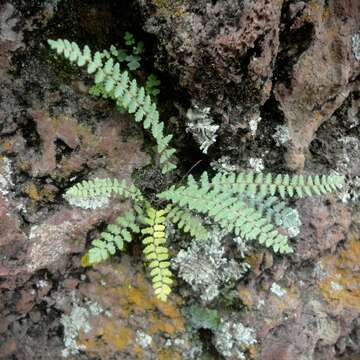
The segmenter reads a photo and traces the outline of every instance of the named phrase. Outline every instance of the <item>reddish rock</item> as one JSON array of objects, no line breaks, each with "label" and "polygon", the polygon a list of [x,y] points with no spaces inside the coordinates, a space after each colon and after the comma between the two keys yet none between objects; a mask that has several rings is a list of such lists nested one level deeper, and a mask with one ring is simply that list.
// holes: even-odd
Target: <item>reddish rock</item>
[{"label": "reddish rock", "polygon": [[327,205],[323,198],[315,197],[298,201],[300,215],[302,223],[301,230],[295,248],[294,256],[299,260],[314,259],[326,251],[335,251],[337,244],[341,241],[346,240],[351,224],[351,213],[348,207],[332,198]]},{"label": "reddish rock", "polygon": [[21,290],[20,293],[20,299],[16,304],[16,310],[18,313],[25,314],[29,313],[32,309],[35,304],[36,293],[34,289],[29,289],[27,290]]},{"label": "reddish rock", "polygon": [[311,24],[313,27],[313,31],[310,45],[294,64],[289,84],[279,82],[275,88],[276,98],[285,117],[286,122],[290,132],[290,141],[286,158],[289,169],[298,170],[304,169],[305,155],[316,131],[320,125],[331,117],[335,110],[339,108],[353,90],[355,77],[360,73],[360,64],[355,58],[352,51],[351,36],[357,31],[360,17],[360,8],[358,0],[331,0],[328,5],[320,1],[309,2],[295,20],[291,30],[300,29]]}]

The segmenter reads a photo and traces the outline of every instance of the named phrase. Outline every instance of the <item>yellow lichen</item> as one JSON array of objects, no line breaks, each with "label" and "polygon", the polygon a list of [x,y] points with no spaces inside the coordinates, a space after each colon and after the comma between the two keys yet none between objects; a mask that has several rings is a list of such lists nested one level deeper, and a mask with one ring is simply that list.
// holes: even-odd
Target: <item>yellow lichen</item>
[{"label": "yellow lichen", "polygon": [[41,197],[38,190],[37,186],[33,183],[30,183],[26,185],[25,184],[24,191],[33,201],[37,202],[41,200]]},{"label": "yellow lichen", "polygon": [[338,255],[330,255],[321,260],[320,266],[322,272],[326,274],[324,278],[319,282],[319,287],[325,299],[334,306],[339,306],[343,308],[347,308],[360,310],[360,240],[353,238],[347,242],[343,250],[342,249]]},{"label": "yellow lichen", "polygon": [[[81,334],[78,342],[85,347],[88,352],[95,353],[101,358],[106,358],[111,354],[115,353],[121,358],[121,351],[134,354],[134,359],[143,359],[143,350],[135,340],[136,331],[140,330],[151,336],[152,342],[146,350],[154,352],[158,359],[181,359],[180,355],[174,350],[163,348],[165,340],[169,337],[176,337],[185,330],[185,322],[178,307],[181,300],[174,295],[165,303],[158,300],[153,294],[151,284],[146,277],[142,268],[134,275],[133,270],[128,262],[119,263],[96,266],[99,271],[91,271],[92,285],[83,284],[83,290],[87,296],[112,313],[111,318],[103,315],[96,318],[92,332]],[[141,318],[141,328],[136,321],[136,318]],[[94,286],[94,279],[101,284]]]},{"label": "yellow lichen", "polygon": [[54,199],[54,189],[50,187],[47,185],[43,186],[42,188],[37,186],[35,183],[27,183],[23,188],[24,193],[28,195],[28,197],[34,201],[34,202],[45,201],[53,201]]},{"label": "yellow lichen", "polygon": [[174,15],[178,17],[182,16],[186,13],[183,5],[185,1],[183,0],[153,0],[154,5],[156,6],[159,11],[161,15],[170,16],[170,15]]},{"label": "yellow lichen", "polygon": [[182,358],[180,354],[174,350],[170,348],[166,348],[168,349],[162,349],[159,353],[157,360],[181,360]]}]

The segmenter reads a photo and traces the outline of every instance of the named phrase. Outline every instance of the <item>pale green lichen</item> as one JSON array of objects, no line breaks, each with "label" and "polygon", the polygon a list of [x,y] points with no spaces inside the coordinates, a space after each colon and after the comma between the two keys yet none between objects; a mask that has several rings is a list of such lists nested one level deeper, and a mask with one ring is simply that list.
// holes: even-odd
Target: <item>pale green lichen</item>
[{"label": "pale green lichen", "polygon": [[216,171],[219,172],[226,174],[234,173],[239,171],[239,167],[235,165],[231,164],[231,161],[229,156],[222,156],[222,157],[216,160],[217,161],[212,161],[210,164],[211,168]]},{"label": "pale green lichen", "polygon": [[222,319],[220,325],[218,329],[214,335],[214,344],[217,350],[225,359],[244,360],[246,359],[245,354],[246,350],[252,345],[257,343],[255,330],[249,327],[244,326],[237,318],[236,314],[233,315],[228,317],[230,318]]},{"label": "pale green lichen", "polygon": [[96,316],[101,314],[105,311],[100,307],[100,305],[94,302],[88,302],[85,307],[80,306],[74,297],[74,304],[70,314],[68,315],[63,314],[60,321],[64,328],[64,336],[63,340],[64,342],[65,348],[62,352],[62,356],[65,358],[69,356],[78,354],[80,350],[83,350],[83,347],[77,343],[77,339],[81,331],[87,334],[91,329],[91,325],[89,321],[90,316]]},{"label": "pale green lichen", "polygon": [[174,266],[178,271],[179,276],[190,285],[195,292],[199,293],[203,302],[208,303],[215,299],[220,293],[221,287],[231,282],[241,279],[248,270],[250,266],[246,263],[237,263],[234,259],[228,260],[225,256],[225,250],[221,242],[222,238],[226,234],[215,227],[210,233],[209,237],[205,240],[194,240],[188,248],[180,251],[174,260]]}]

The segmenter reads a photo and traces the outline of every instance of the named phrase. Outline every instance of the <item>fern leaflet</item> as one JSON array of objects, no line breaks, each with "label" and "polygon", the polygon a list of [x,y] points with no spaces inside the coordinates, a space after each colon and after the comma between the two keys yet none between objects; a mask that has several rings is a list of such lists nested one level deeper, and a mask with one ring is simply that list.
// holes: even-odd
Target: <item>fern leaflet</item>
[{"label": "fern leaflet", "polygon": [[169,258],[169,253],[166,244],[165,224],[166,216],[166,210],[156,210],[150,206],[147,210],[147,216],[145,219],[146,228],[142,229],[141,232],[144,236],[143,243],[145,247],[143,251],[145,258],[149,263],[150,273],[155,294],[161,301],[166,301],[168,296],[171,292],[170,286],[173,282],[172,278],[172,274],[169,269],[170,265]]}]

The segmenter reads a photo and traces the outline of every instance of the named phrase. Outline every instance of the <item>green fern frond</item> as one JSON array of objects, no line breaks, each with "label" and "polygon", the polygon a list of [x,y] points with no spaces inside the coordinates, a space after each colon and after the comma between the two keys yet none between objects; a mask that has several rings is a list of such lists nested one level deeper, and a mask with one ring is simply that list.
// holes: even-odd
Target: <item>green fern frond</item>
[{"label": "green fern frond", "polygon": [[168,212],[167,219],[176,225],[181,230],[186,233],[190,233],[191,236],[197,239],[202,240],[206,239],[208,236],[208,232],[202,223],[200,218],[191,214],[190,212],[182,209],[174,205]]},{"label": "green fern frond", "polygon": [[191,211],[195,211],[208,216],[216,223],[229,232],[233,232],[237,235],[241,235],[245,240],[253,240],[257,239],[260,243],[273,248],[275,252],[285,253],[292,252],[291,248],[288,244],[288,238],[284,235],[280,234],[265,216],[262,211],[249,206],[247,202],[239,200],[231,191],[224,191],[219,187],[213,188],[203,175],[202,180],[202,187],[190,176],[188,180],[188,186],[172,187],[168,190],[158,195],[159,198],[170,201],[175,205],[187,208]]},{"label": "green fern frond", "polygon": [[127,211],[116,219],[114,224],[110,224],[106,227],[105,231],[100,234],[100,238],[92,241],[90,250],[88,252],[87,265],[92,265],[100,262],[105,260],[116,253],[116,249],[122,251],[124,248],[124,242],[128,242],[128,243],[132,241],[132,237],[131,233],[139,233],[140,229],[136,223],[136,218],[132,212]]},{"label": "green fern frond", "polygon": [[138,202],[145,201],[139,189],[132,184],[130,186],[125,180],[119,181],[116,179],[99,179],[97,178],[92,180],[86,180],[76,184],[67,190],[63,197],[72,205],[88,209],[93,209],[105,206],[108,204],[111,195],[115,194],[125,199],[129,199]]},{"label": "green fern frond", "polygon": [[118,107],[122,108],[135,116],[135,121],[143,123],[143,127],[150,130],[157,143],[157,150],[160,157],[160,165],[164,174],[176,168],[176,165],[169,160],[175,152],[175,149],[169,147],[169,143],[172,137],[171,135],[165,136],[163,131],[164,129],[164,123],[159,121],[159,114],[156,105],[146,93],[144,87],[138,85],[135,79],[131,80],[127,71],[121,71],[119,63],[114,61],[109,52],[96,52],[93,57],[90,50],[86,45],[82,51],[76,43],[60,39],[58,40],[48,40],[50,47],[66,58],[71,62],[76,63],[79,67],[87,66],[87,73],[95,75],[95,84],[102,85],[101,89],[101,93],[107,93],[109,97],[115,100]]},{"label": "green fern frond", "polygon": [[[279,194],[281,198],[290,197],[296,195],[300,197],[319,195],[336,191],[344,185],[344,176],[317,176],[310,176],[296,175],[292,176],[279,174],[275,176],[271,174],[245,172],[237,175],[233,174],[228,175],[224,174],[217,174],[212,180],[210,185],[213,189],[219,187],[225,191],[231,191],[239,194],[246,193],[252,195],[259,193],[263,195],[270,195]],[[206,184],[200,184],[203,186],[209,186]]]},{"label": "green fern frond", "polygon": [[278,226],[280,226],[285,229],[290,237],[296,236],[299,232],[301,223],[298,212],[292,208],[287,206],[285,202],[274,196],[268,196],[261,194],[251,195],[243,194],[240,195],[240,199],[246,202],[248,207],[254,208],[261,212],[262,216],[264,216],[270,223],[272,222]]},{"label": "green fern frond", "polygon": [[145,247],[143,251],[146,260],[150,269],[150,275],[152,279],[152,283],[156,297],[165,302],[171,291],[170,285],[173,283],[172,274],[169,269],[170,265],[169,258],[169,253],[166,244],[165,222],[166,218],[166,210],[156,210],[150,206],[147,210],[147,215],[143,222],[148,226],[140,231],[145,236],[142,242]]}]

